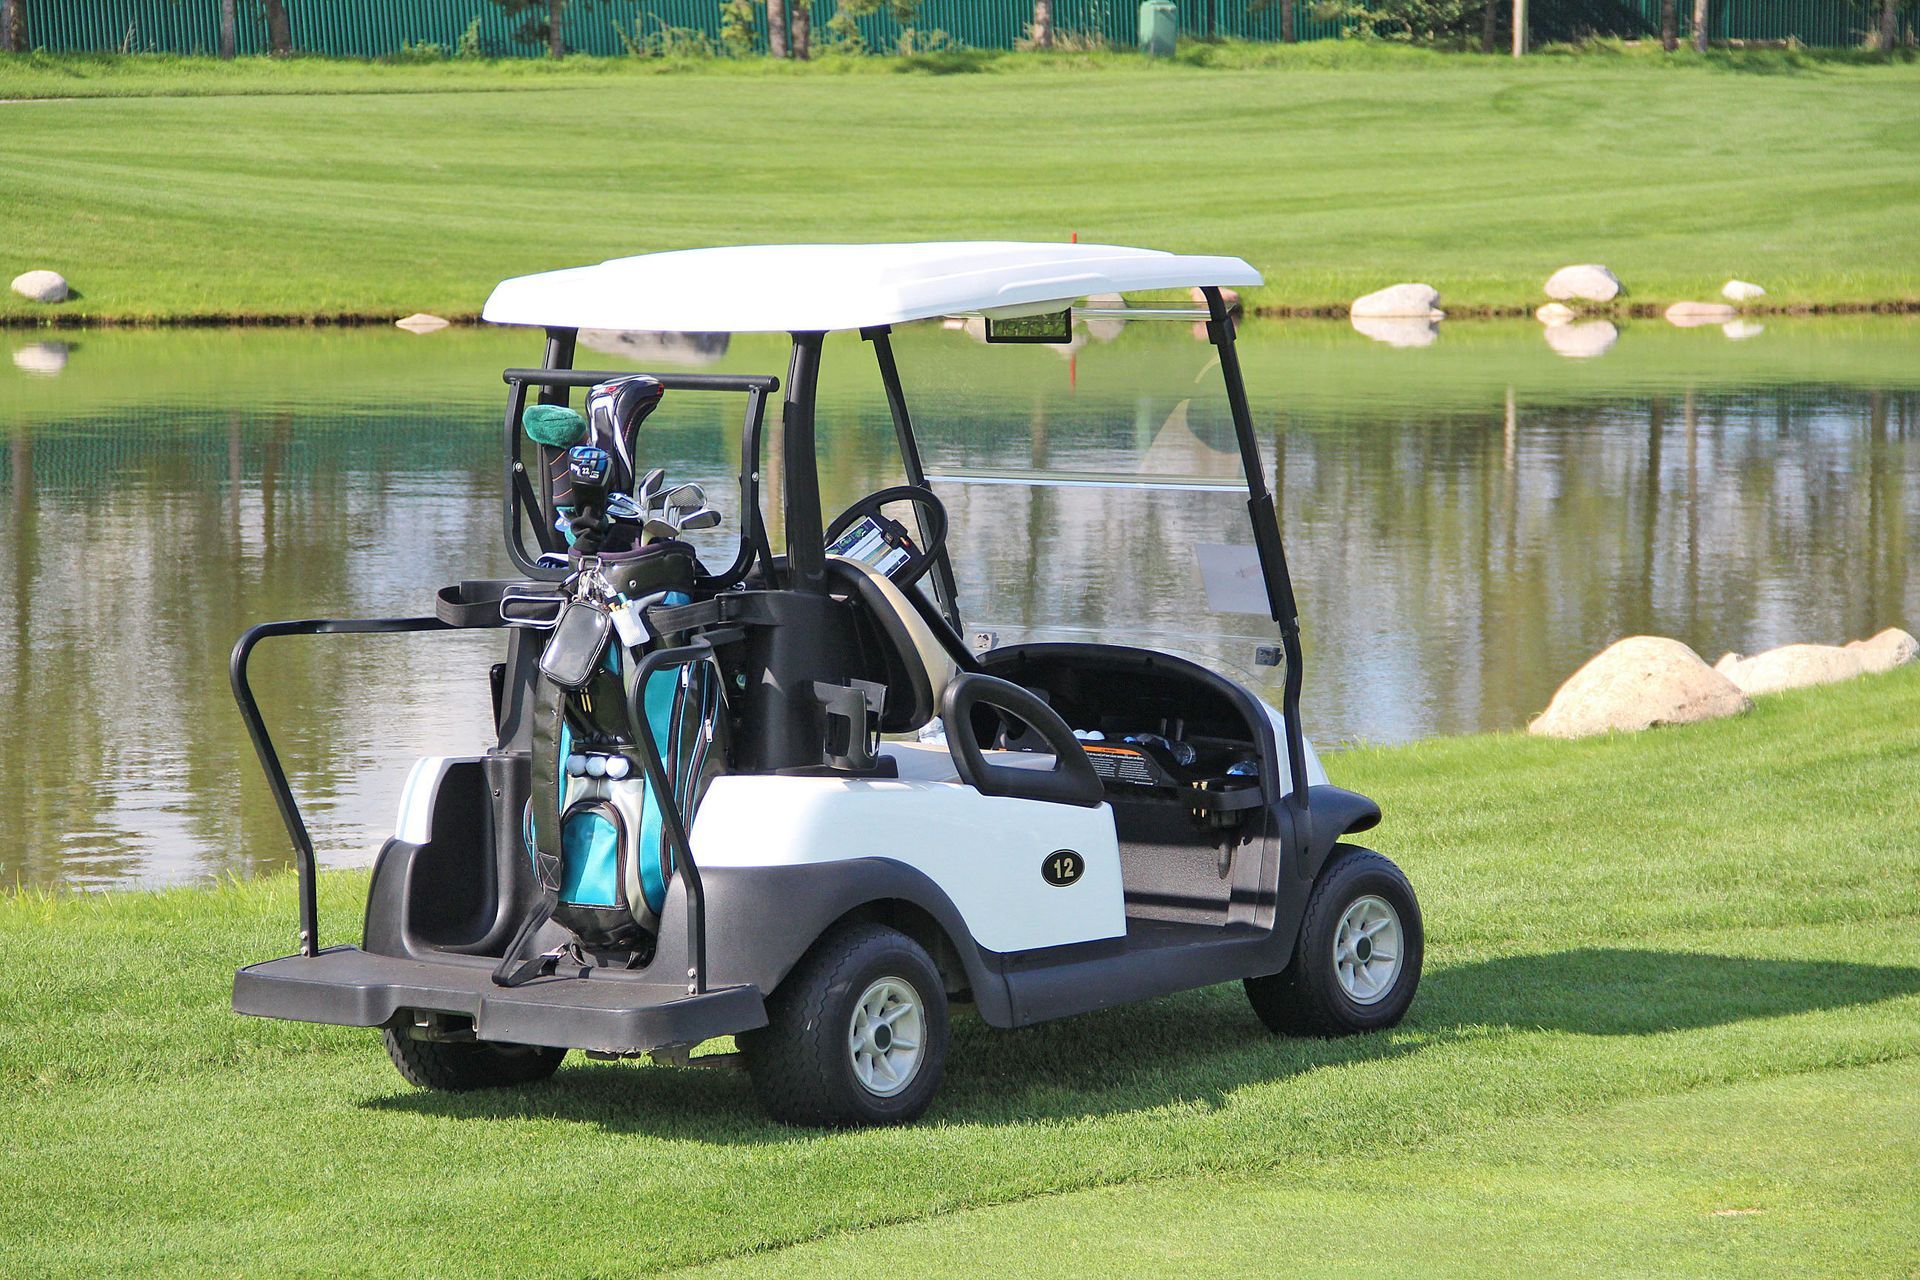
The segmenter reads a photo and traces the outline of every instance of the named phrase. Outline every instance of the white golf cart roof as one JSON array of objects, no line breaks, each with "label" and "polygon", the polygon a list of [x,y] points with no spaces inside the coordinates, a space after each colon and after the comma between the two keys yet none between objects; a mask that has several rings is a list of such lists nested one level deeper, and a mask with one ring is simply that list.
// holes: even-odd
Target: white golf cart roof
[{"label": "white golf cart roof", "polygon": [[1058,310],[1087,295],[1204,286],[1250,286],[1262,283],[1261,273],[1237,257],[1176,255],[1149,249],[1078,243],[948,242],[930,243],[774,245],[711,248],[649,254],[506,280],[495,288],[482,313],[493,323],[554,328],[708,332],[816,332],[866,328],[963,313],[1006,316]]}]

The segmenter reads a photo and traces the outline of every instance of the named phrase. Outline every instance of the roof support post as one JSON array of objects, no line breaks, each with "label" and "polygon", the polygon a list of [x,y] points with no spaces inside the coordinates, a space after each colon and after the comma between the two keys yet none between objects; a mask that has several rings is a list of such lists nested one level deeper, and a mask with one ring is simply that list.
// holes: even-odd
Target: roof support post
[{"label": "roof support post", "polygon": [[[861,336],[873,346],[901,455],[905,477],[910,485],[928,489],[923,463],[890,342],[890,326],[880,326],[861,330]],[[957,633],[961,632],[961,622],[957,602],[957,588],[947,548],[943,546],[934,561],[932,572],[935,596],[941,612]]]},{"label": "roof support post", "polygon": [[[1300,712],[1303,672],[1297,607],[1273,499],[1266,485],[1264,463],[1256,435],[1235,342],[1234,323],[1219,287],[1203,288],[1209,312],[1208,337],[1219,353],[1222,373],[1249,493],[1248,508],[1272,617],[1280,629],[1285,662],[1282,708],[1291,787],[1289,806],[1304,820],[1308,797],[1305,748]],[[1304,823],[1296,835],[1305,836]]]},{"label": "roof support post", "polygon": [[821,332],[795,332],[785,389],[782,452],[787,557],[792,589],[825,594],[824,566],[824,534],[816,459],[815,410],[819,366],[825,334]]},{"label": "roof support post", "polygon": [[[558,369],[565,370],[572,368],[576,353],[577,329],[559,328],[548,328],[543,367],[550,370]],[[570,398],[569,389],[563,385],[547,385],[542,387],[539,398],[540,404],[568,405]]]}]

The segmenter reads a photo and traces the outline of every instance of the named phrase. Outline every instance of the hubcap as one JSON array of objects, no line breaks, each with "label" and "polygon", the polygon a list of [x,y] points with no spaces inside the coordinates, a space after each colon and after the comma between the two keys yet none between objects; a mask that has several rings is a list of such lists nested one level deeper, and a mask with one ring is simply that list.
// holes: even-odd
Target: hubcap
[{"label": "hubcap", "polygon": [[1402,967],[1403,933],[1397,911],[1384,899],[1373,894],[1357,898],[1344,912],[1336,928],[1333,947],[1336,976],[1343,992],[1358,1005],[1370,1005],[1384,999],[1394,987]]},{"label": "hubcap", "polygon": [[850,1021],[849,1044],[852,1066],[857,1079],[868,1092],[883,1097],[895,1095],[910,1085],[921,1065],[925,1015],[921,1000],[913,986],[902,979],[887,977],[872,982],[856,1005]]}]

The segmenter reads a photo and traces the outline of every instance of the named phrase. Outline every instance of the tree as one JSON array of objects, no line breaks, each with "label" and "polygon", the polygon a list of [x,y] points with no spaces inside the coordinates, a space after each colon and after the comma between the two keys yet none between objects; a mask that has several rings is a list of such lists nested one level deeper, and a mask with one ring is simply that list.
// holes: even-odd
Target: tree
[{"label": "tree", "polygon": [[231,60],[237,55],[237,0],[221,0],[219,15],[219,29],[218,33],[219,55],[222,59]]},{"label": "tree", "polygon": [[1279,3],[1281,19],[1281,39],[1283,43],[1292,43],[1296,42],[1295,27],[1295,9],[1297,0],[1250,0],[1249,13],[1260,13]]},{"label": "tree", "polygon": [[269,50],[273,57],[287,57],[293,53],[293,44],[289,17],[284,0],[263,0]]},{"label": "tree", "polygon": [[1512,0],[1513,21],[1512,26],[1512,55],[1517,58],[1524,56],[1528,48],[1527,0]]},{"label": "tree", "polygon": [[0,51],[23,53],[29,50],[29,42],[25,0],[0,0]]},{"label": "tree", "polygon": [[812,0],[793,0],[791,11],[792,32],[791,37],[792,56],[796,59],[804,61],[810,59],[811,9]]},{"label": "tree", "polygon": [[1482,11],[1482,24],[1481,41],[1482,53],[1493,54],[1496,49],[1498,20],[1498,0],[1485,0]]},{"label": "tree", "polygon": [[1670,54],[1677,49],[1677,0],[1662,0],[1661,19],[1661,33],[1663,49]]},{"label": "tree", "polygon": [[1052,0],[1034,0],[1032,21],[1029,37],[1031,43],[1035,48],[1049,50],[1053,48],[1053,15]]},{"label": "tree", "polygon": [[1881,52],[1891,54],[1896,46],[1898,35],[1898,17],[1897,13],[1901,0],[1883,0],[1881,13],[1878,46]]},{"label": "tree", "polygon": [[1693,44],[1696,52],[1705,53],[1708,47],[1710,8],[1710,0],[1694,0],[1693,15]]},{"label": "tree", "polygon": [[[524,43],[546,43],[550,57],[561,58],[566,54],[565,30],[565,12],[570,0],[491,0],[510,18],[519,17],[520,21],[514,32],[514,38]],[[579,0],[583,5],[591,0]],[[268,0],[274,4],[280,0]]]},{"label": "tree", "polygon": [[767,16],[769,53],[772,58],[783,59],[789,58],[788,33],[788,20],[786,0],[767,0],[766,6]]}]

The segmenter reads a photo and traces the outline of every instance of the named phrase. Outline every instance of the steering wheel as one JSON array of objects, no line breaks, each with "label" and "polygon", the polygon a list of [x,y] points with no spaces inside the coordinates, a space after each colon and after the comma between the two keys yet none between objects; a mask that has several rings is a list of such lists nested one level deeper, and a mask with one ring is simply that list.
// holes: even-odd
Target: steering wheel
[{"label": "steering wheel", "polygon": [[[928,572],[946,545],[949,523],[947,512],[939,498],[924,486],[905,485],[882,489],[855,502],[832,521],[824,534],[829,554],[842,554],[853,549],[849,547],[836,552],[834,543],[861,521],[869,519],[891,550],[884,553],[900,560],[885,572],[890,581],[903,588],[914,584]],[[913,504],[927,545],[917,543],[905,524],[883,514],[883,507],[903,502]],[[880,556],[870,556],[870,561],[878,561]]]}]

